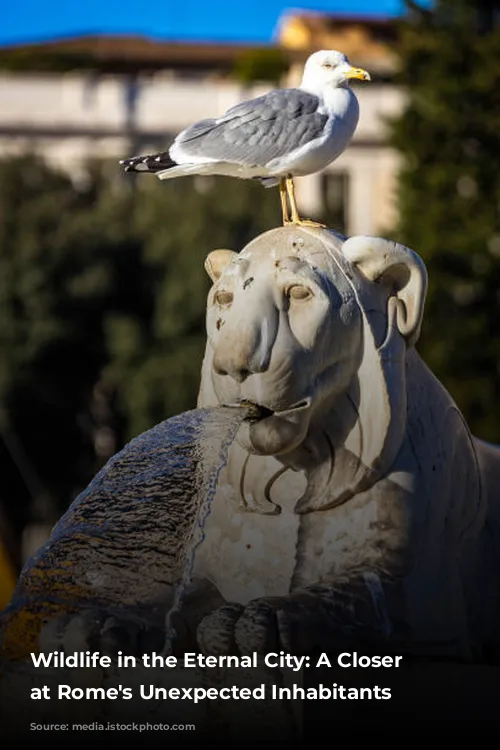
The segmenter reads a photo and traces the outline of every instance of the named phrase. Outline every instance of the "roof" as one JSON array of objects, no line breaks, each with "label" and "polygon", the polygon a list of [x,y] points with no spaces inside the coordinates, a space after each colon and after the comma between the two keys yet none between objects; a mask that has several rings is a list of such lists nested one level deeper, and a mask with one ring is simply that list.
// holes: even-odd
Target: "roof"
[{"label": "roof", "polygon": [[147,69],[157,70],[172,67],[194,68],[199,67],[210,67],[222,69],[230,69],[237,58],[250,50],[255,51],[268,50],[270,46],[254,46],[227,44],[176,43],[157,40],[141,36],[102,35],[89,35],[30,44],[4,46],[0,48],[0,65],[8,63],[17,68],[29,67],[33,69],[38,63],[45,68],[52,62],[55,67],[95,67],[112,71]]}]

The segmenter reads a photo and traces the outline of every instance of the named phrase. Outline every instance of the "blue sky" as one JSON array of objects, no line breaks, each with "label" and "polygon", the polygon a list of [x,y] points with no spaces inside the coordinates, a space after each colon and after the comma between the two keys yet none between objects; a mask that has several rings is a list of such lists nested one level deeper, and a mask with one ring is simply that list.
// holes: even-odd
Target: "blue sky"
[{"label": "blue sky", "polygon": [[405,9],[403,0],[300,0],[297,5],[291,0],[291,6],[281,0],[233,0],[182,0],[174,2],[170,0],[17,0],[4,0],[0,30],[0,45],[52,39],[88,33],[138,34],[175,41],[213,41],[266,43],[272,41],[278,19],[284,11],[297,8],[346,14],[358,14],[375,16],[396,15]]}]

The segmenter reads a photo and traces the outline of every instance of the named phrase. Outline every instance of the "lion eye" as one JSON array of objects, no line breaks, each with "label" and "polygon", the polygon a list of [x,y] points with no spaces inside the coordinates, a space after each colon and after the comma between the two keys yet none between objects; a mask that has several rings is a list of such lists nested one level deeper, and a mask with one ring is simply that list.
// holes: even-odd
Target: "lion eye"
[{"label": "lion eye", "polygon": [[295,284],[288,288],[287,292],[287,296],[289,299],[298,300],[302,301],[308,299],[313,296],[311,290],[307,287],[299,284]]},{"label": "lion eye", "polygon": [[214,301],[217,305],[222,306],[226,306],[231,304],[233,300],[233,293],[221,290],[217,292],[214,296]]}]

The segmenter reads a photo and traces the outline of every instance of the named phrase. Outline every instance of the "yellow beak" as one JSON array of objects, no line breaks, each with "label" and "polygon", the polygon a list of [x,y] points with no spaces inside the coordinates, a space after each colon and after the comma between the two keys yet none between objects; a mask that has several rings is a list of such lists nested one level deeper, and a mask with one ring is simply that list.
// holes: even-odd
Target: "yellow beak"
[{"label": "yellow beak", "polygon": [[369,73],[365,70],[360,68],[356,68],[352,67],[346,73],[346,78],[351,79],[357,79],[370,81],[371,77]]}]

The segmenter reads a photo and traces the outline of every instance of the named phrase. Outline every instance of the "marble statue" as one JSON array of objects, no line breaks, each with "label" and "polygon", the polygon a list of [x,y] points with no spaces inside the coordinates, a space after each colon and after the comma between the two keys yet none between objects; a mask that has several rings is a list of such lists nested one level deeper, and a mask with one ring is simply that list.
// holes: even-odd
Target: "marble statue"
[{"label": "marble statue", "polygon": [[239,253],[220,249],[209,254],[205,266],[213,283],[207,303],[207,343],[198,405],[202,406],[241,401],[258,404],[269,411],[263,420],[243,424],[230,452],[196,564],[197,575],[213,581],[228,603],[204,619],[197,631],[201,648],[211,653],[264,651],[279,647],[294,652],[346,642],[396,643],[398,650],[468,659],[498,656],[500,612],[500,449],[473,438],[456,404],[416,352],[428,283],[424,263],[414,251],[388,240],[360,236],[347,239],[323,229],[287,227],[262,234]]},{"label": "marble statue", "polygon": [[[363,644],[412,653],[472,660],[498,658],[500,642],[500,450],[473,437],[456,404],[416,352],[428,283],[424,264],[416,252],[388,240],[360,236],[347,239],[326,229],[288,225],[261,235],[239,252],[218,249],[209,254],[205,266],[213,283],[207,299],[207,343],[202,369],[198,408],[243,405],[255,406],[257,417],[243,422],[230,449],[194,560],[192,594],[198,602],[187,626],[197,648],[207,654],[245,654],[284,650],[293,653]],[[141,571],[153,571],[160,582],[162,566],[171,571],[155,594],[156,648],[161,644],[162,596],[169,597],[188,532],[177,533],[192,512],[190,495],[181,492],[168,499],[176,548],[172,547],[152,516],[144,528],[156,538],[148,545],[143,534],[134,538],[134,568],[122,573],[136,628],[139,610],[147,620],[146,599],[133,599]],[[129,516],[105,505],[117,496],[126,497],[136,461],[154,460],[146,438],[142,454],[125,453],[102,474],[123,488],[99,496],[99,522],[112,526],[115,549],[102,563],[127,566],[128,555],[120,555],[120,534],[131,533]],[[55,630],[49,619],[39,640],[49,649],[58,647],[53,632],[71,631],[70,644],[96,648],[118,623],[102,617],[75,617],[69,609]],[[45,558],[55,580],[70,575],[57,550],[72,560],[70,532],[59,546],[54,542]],[[154,461],[159,465],[167,448],[157,438]],[[34,591],[42,577],[27,576],[26,591]],[[38,632],[31,624],[38,615],[34,610],[27,619],[33,644]],[[105,610],[109,587],[100,591],[99,607]],[[163,504],[157,502],[141,513],[158,513]],[[138,566],[142,545],[147,546],[147,561]],[[71,577],[56,590],[71,590]],[[134,492],[147,492],[139,487],[136,470]],[[159,486],[158,473],[154,475],[155,493]]]}]

